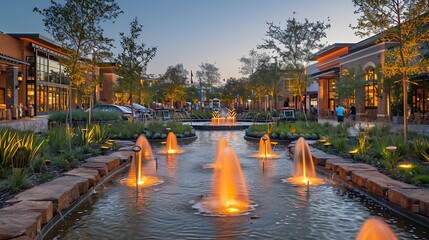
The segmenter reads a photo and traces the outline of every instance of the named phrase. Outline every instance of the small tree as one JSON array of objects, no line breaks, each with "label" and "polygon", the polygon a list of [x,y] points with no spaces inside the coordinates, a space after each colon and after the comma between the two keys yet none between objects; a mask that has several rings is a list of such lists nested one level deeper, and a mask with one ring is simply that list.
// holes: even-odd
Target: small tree
[{"label": "small tree", "polygon": [[161,83],[164,95],[173,105],[175,101],[184,99],[186,92],[185,90],[186,86],[186,82],[188,74],[188,71],[185,69],[181,63],[174,66],[169,66],[166,72],[161,79]]},{"label": "small tree", "polygon": [[365,75],[362,70],[361,65],[356,67],[352,67],[342,70],[340,74],[340,78],[336,82],[335,87],[335,91],[340,101],[342,100],[347,102],[347,105],[350,106],[352,102],[356,103],[358,98],[361,95],[357,93],[364,88],[365,84],[366,84],[364,76]]},{"label": "small tree", "polygon": [[201,69],[196,72],[196,78],[198,81],[199,86],[200,90],[200,99],[201,101],[203,97],[202,94],[203,89],[205,89],[209,91],[211,90],[213,86],[220,83],[220,75],[219,70],[214,64],[206,63],[200,63],[202,64],[198,67]]},{"label": "small tree", "polygon": [[[56,41],[60,42],[62,48],[66,53],[67,57],[60,58],[60,63],[65,67],[65,71],[70,79],[69,84],[68,105],[67,107],[69,112],[68,116],[67,125],[72,122],[72,113],[71,109],[72,97],[72,86],[76,86],[76,89],[86,89],[85,82],[92,79],[86,79],[85,72],[87,64],[82,64],[82,59],[87,59],[94,54],[95,48],[102,57],[101,53],[109,53],[113,40],[105,37],[104,32],[100,25],[104,22],[108,21],[112,21],[122,13],[119,6],[114,0],[66,0],[59,2],[51,0],[51,5],[45,9],[34,8],[33,11],[38,13],[43,16],[43,20],[46,31],[50,33]],[[84,92],[92,92],[89,84],[89,90]],[[72,145],[69,141],[69,149]]]},{"label": "small tree", "polygon": [[133,18],[135,19],[130,23],[130,35],[126,36],[123,32],[120,33],[121,39],[120,43],[123,50],[116,58],[117,68],[117,72],[121,79],[119,88],[128,90],[129,96],[129,100],[131,107],[133,102],[133,93],[139,88],[135,87],[140,85],[141,76],[150,60],[155,56],[157,49],[156,47],[147,48],[145,43],[139,44],[136,41],[140,36],[143,26],[139,24],[137,18]]},{"label": "small tree", "polygon": [[428,71],[428,60],[420,57],[422,44],[429,42],[429,34],[427,29],[429,22],[429,5],[427,0],[387,0],[383,1],[365,0],[352,0],[356,9],[355,13],[360,15],[358,19],[358,24],[352,28],[356,30],[356,35],[361,36],[376,35],[380,35],[380,41],[387,42],[396,42],[397,46],[386,52],[386,60],[382,68],[382,74],[388,78],[400,76],[402,83],[402,87],[404,126],[404,143],[407,143],[407,112],[408,106],[407,102],[408,96],[408,84],[410,81],[410,76]]},{"label": "small tree", "polygon": [[310,22],[306,18],[302,23],[297,21],[295,17],[287,19],[286,26],[284,29],[272,23],[267,23],[269,28],[266,34],[269,38],[264,40],[264,44],[258,46],[258,48],[270,50],[274,51],[291,70],[292,70],[291,75],[293,75],[292,82],[299,96],[304,92],[311,81],[306,75],[305,70],[307,61],[309,60],[314,51],[321,49],[325,44],[321,43],[321,39],[326,38],[326,30],[330,28],[330,24],[318,21],[314,22]]}]

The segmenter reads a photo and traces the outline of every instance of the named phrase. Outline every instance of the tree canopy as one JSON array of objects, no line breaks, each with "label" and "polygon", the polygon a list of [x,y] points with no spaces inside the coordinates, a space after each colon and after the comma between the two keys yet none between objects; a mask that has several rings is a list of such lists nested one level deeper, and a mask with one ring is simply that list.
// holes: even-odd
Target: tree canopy
[{"label": "tree canopy", "polygon": [[426,0],[384,0],[380,1],[368,0],[352,0],[356,9],[354,13],[359,15],[357,26],[352,26],[357,36],[377,35],[382,42],[393,42],[397,45],[386,52],[386,58],[381,71],[385,78],[399,77],[402,79],[403,91],[404,137],[404,141],[407,142],[407,91],[408,93],[407,85],[412,75],[427,72],[429,64],[427,59],[421,57],[422,45],[429,42],[429,33],[428,29],[429,21],[429,2]]},{"label": "tree canopy", "polygon": [[120,52],[115,60],[117,67],[117,73],[120,77],[118,90],[122,89],[128,91],[130,95],[130,101],[132,101],[132,95],[136,90],[142,88],[140,81],[149,61],[155,56],[157,49],[156,47],[147,47],[145,43],[140,43],[140,44],[136,42],[139,38],[141,34],[143,26],[139,24],[137,18],[133,18],[135,19],[130,23],[130,35],[126,35],[122,31],[120,34],[121,39],[120,43],[123,50],[121,53]]}]

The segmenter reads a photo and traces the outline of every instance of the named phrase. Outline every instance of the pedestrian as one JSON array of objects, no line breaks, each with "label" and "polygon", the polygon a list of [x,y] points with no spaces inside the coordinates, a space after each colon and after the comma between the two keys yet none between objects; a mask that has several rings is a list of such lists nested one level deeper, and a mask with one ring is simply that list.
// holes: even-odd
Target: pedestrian
[{"label": "pedestrian", "polygon": [[355,121],[356,119],[356,107],[353,105],[351,105],[350,110],[350,115],[352,120]]},{"label": "pedestrian", "polygon": [[340,104],[339,104],[336,109],[337,118],[339,123],[342,123],[344,120],[344,114],[345,110],[343,106]]}]

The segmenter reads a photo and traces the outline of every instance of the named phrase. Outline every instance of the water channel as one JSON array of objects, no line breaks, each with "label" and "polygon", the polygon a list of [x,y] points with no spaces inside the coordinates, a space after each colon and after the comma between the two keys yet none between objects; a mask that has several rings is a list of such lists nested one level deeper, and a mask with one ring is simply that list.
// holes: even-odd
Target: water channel
[{"label": "water channel", "polygon": [[[381,218],[388,224],[400,239],[429,239],[428,230],[390,211],[356,192],[348,190],[325,176],[319,176],[325,183],[311,186],[307,192],[307,187],[294,185],[284,180],[292,176],[293,163],[288,155],[286,146],[280,145],[275,146],[273,151],[282,157],[264,160],[251,156],[258,152],[259,146],[258,142],[250,142],[243,139],[244,131],[197,131],[198,139],[189,143],[178,143],[185,152],[178,155],[166,155],[156,154],[165,147],[160,144],[151,144],[157,159],[158,165],[155,175],[164,181],[160,184],[145,188],[140,188],[136,199],[136,189],[125,184],[123,180],[128,176],[127,171],[117,175],[106,184],[96,189],[97,193],[93,195],[47,235],[45,239],[301,239],[354,239],[365,220],[371,217]],[[216,216],[202,213],[194,206],[210,194],[213,178],[213,169],[205,167],[214,163],[217,143],[223,137],[234,150],[239,160],[253,209],[245,214],[233,216]],[[155,161],[145,161],[142,168],[154,169]]]}]

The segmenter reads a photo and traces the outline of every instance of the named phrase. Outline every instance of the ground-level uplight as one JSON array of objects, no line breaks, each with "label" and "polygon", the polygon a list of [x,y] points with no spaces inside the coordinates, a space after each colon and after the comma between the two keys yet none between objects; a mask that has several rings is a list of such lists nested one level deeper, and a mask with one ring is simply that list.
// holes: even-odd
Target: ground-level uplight
[{"label": "ground-level uplight", "polygon": [[138,194],[138,183],[139,185],[138,180],[138,164],[137,153],[141,151],[141,147],[139,146],[134,146],[133,145],[132,150],[134,153],[134,157],[133,155],[134,159],[136,172],[135,176],[136,174],[136,200],[137,202]]}]

